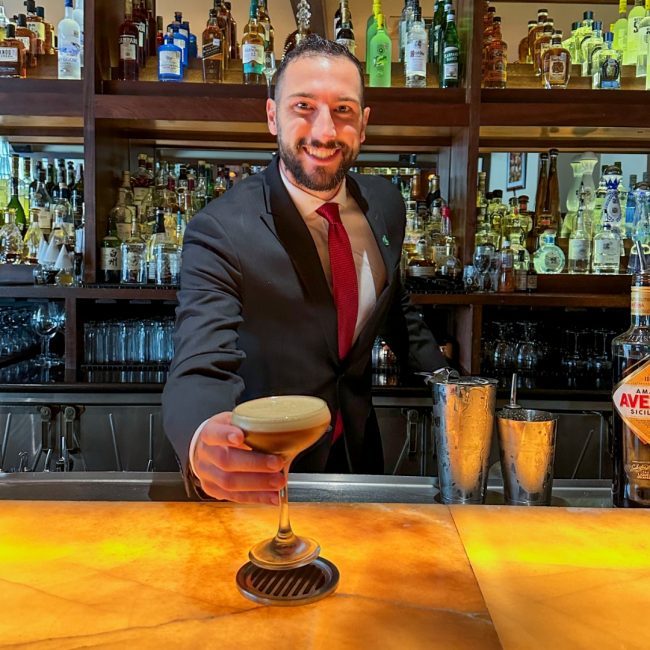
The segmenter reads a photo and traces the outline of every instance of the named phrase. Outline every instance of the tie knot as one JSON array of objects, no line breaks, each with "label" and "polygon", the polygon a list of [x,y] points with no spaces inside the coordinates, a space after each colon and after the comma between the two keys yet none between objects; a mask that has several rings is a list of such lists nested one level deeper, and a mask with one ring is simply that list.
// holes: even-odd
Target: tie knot
[{"label": "tie knot", "polygon": [[336,203],[325,203],[315,211],[328,221],[329,225],[341,223],[341,220],[339,210],[339,205]]}]

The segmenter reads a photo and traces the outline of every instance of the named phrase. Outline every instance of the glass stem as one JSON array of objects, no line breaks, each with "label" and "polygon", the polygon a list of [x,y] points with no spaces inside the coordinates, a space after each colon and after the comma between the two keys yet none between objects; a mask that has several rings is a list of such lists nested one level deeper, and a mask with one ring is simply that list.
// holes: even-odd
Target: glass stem
[{"label": "glass stem", "polygon": [[[276,538],[281,541],[287,541],[293,538],[294,534],[291,528],[289,516],[288,489],[288,486],[286,483],[285,486],[279,490],[279,499],[280,513],[279,526]],[[283,469],[283,473],[286,481],[288,481],[288,470],[289,464],[287,463]]]},{"label": "glass stem", "polygon": [[49,358],[49,346],[50,340],[49,336],[46,336],[41,338],[41,350],[42,358],[45,359]]}]

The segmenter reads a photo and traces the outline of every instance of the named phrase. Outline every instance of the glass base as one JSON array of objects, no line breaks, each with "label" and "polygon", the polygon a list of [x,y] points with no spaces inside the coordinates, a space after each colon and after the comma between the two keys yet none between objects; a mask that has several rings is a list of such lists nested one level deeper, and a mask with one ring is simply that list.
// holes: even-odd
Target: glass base
[{"label": "glass base", "polygon": [[47,355],[39,354],[33,361],[42,367],[54,367],[58,366],[63,365],[64,361],[62,357],[59,357],[51,354]]},{"label": "glass base", "polygon": [[251,548],[249,552],[249,558],[252,563],[261,568],[273,570],[279,570],[296,568],[304,566],[318,558],[320,551],[320,545],[313,539],[293,535],[289,540],[283,541],[276,537],[262,541]]}]

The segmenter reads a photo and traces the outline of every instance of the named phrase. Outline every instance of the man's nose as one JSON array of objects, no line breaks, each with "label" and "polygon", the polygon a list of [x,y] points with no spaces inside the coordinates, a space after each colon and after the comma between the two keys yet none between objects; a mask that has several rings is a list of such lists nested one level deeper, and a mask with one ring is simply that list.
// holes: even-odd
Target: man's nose
[{"label": "man's nose", "polygon": [[323,107],[318,112],[312,126],[312,137],[322,142],[328,142],[336,137],[336,128],[330,112],[329,107]]}]

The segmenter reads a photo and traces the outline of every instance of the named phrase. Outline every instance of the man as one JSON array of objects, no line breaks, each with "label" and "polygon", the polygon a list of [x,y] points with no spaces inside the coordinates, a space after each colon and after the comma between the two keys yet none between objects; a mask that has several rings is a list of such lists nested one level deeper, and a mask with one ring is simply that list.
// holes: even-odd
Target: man
[{"label": "man", "polygon": [[331,431],[294,462],[293,470],[374,473],[383,472],[381,441],[371,403],[371,347],[380,329],[399,358],[412,369],[433,370],[445,364],[433,337],[409,302],[400,280],[400,257],[405,224],[403,199],[386,179],[346,174],[359,153],[370,111],[363,103],[363,70],[346,48],[312,35],[285,57],[276,75],[275,100],[268,99],[266,108],[269,131],[277,136],[278,154],[264,172],[246,179],[194,217],[185,232],[182,275],[175,339],[176,354],[163,395],[164,426],[179,459],[188,486],[205,496],[242,502],[277,503],[277,491],[285,482],[280,458],[252,451],[244,444],[242,431],[230,424],[230,410],[241,401],[274,394],[311,394],[326,399],[333,417]]}]

